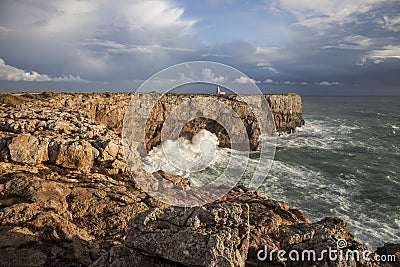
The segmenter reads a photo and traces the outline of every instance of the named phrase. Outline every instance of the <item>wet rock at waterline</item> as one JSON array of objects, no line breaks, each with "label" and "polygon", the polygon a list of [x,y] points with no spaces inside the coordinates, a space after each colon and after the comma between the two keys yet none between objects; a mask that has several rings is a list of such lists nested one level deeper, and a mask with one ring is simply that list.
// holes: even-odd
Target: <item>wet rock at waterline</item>
[{"label": "wet rock at waterline", "polygon": [[[184,208],[169,206],[147,195],[135,181],[149,177],[139,164],[129,172],[124,159],[124,149],[120,136],[124,112],[132,96],[128,94],[7,94],[16,101],[4,102],[0,107],[0,266],[206,266],[311,266],[373,266],[374,262],[336,261],[307,262],[281,261],[276,257],[264,261],[261,252],[267,247],[268,251],[281,249],[302,251],[312,249],[319,251],[336,244],[338,238],[346,240],[348,248],[360,251],[370,248],[356,242],[348,231],[346,223],[336,218],[327,218],[313,224],[298,210],[285,203],[265,197],[256,192],[237,187],[216,201],[200,207]],[[270,104],[278,131],[289,132],[302,124],[300,97],[295,95],[265,96]],[[157,122],[149,126],[148,140],[151,148],[157,143],[158,121],[163,119],[179,100],[191,96],[172,95],[154,116]],[[186,190],[193,187],[189,179],[160,171],[164,183],[160,185],[157,180],[148,186],[157,187],[169,185]],[[193,122],[193,132],[185,132],[187,139],[204,129],[215,130],[220,144],[229,144],[223,129],[201,120]],[[388,244],[377,250],[378,255],[391,254],[399,256],[398,245]],[[233,96],[225,96],[224,100],[240,107],[241,103]],[[252,120],[248,117],[249,128],[257,136]]]}]

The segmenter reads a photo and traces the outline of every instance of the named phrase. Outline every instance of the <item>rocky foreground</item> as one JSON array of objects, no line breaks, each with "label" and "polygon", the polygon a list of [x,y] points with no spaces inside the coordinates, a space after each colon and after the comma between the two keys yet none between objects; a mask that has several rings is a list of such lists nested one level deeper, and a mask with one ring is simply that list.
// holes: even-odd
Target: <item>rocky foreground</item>
[{"label": "rocky foreground", "polygon": [[[212,203],[201,207],[185,208],[167,206],[150,197],[137,186],[124,161],[124,151],[121,141],[120,132],[124,109],[131,96],[127,94],[103,95],[89,95],[55,94],[46,93],[17,95],[0,94],[0,266],[312,266],[400,266],[400,251],[398,245],[387,244],[375,251],[363,244],[358,243],[348,231],[346,223],[337,218],[326,218],[318,222],[311,222],[299,211],[282,202],[274,200],[242,187],[233,188],[227,195]],[[340,250],[371,251],[367,259],[329,259],[298,261],[278,259],[277,252],[267,259],[260,259],[260,251],[297,250],[300,254],[306,250],[315,250],[318,254],[329,248],[337,249],[337,241],[342,239],[347,242]],[[374,256],[395,254],[397,262],[374,262]],[[147,174],[139,168],[132,174],[138,178]],[[282,113],[289,122],[289,111]],[[170,178],[176,185],[182,182]]]}]

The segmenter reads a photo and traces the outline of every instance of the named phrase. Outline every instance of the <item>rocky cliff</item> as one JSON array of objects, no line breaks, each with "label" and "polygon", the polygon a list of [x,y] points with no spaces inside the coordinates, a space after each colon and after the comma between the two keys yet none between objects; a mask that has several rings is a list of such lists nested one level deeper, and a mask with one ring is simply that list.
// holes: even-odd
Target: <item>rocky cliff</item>
[{"label": "rocky cliff", "polygon": [[[62,94],[53,94],[47,99],[45,104],[51,107],[61,107],[83,111],[88,118],[105,125],[118,133],[121,129],[126,108],[133,95],[129,93],[82,94],[70,94],[64,93]],[[294,94],[286,95],[264,95],[267,101],[274,117],[277,132],[284,132],[288,133],[293,132],[295,128],[304,124],[302,117],[302,107],[301,96]],[[154,117],[166,118],[169,112],[181,103],[189,98],[200,97],[203,95],[175,94],[167,94],[162,97],[155,108],[154,113]],[[232,106],[238,106],[233,110],[241,112],[248,113],[243,104],[236,95],[207,95],[207,97],[214,97],[226,102]],[[144,103],[149,96],[146,94],[136,94],[135,97],[142,98]],[[159,120],[155,118],[155,121]]]},{"label": "rocky cliff", "polygon": [[[132,95],[126,94],[0,94],[0,169],[0,266],[213,266],[334,266],[386,266],[376,262],[339,259],[335,260],[281,261],[276,255],[264,262],[257,258],[257,253],[266,248],[271,251],[296,249],[301,252],[312,249],[320,252],[329,247],[336,248],[337,239],[345,239],[348,243],[342,249],[350,248],[361,252],[370,248],[357,242],[348,231],[346,223],[336,218],[326,218],[318,222],[310,222],[300,211],[280,202],[241,187],[236,187],[219,200],[201,207],[187,208],[170,207],[150,197],[140,189],[127,171],[120,135],[124,111]],[[302,124],[301,113],[301,99],[294,95],[282,96],[267,96],[278,127],[284,131],[292,131],[296,125]],[[374,252],[369,257],[391,253],[399,259],[399,246],[388,244]],[[178,177],[165,176],[175,184],[190,186]],[[133,175],[138,179],[148,174],[139,168]],[[157,142],[149,138],[149,148]]]},{"label": "rocky cliff", "polygon": [[[32,95],[13,95],[26,101],[42,101],[41,105],[58,108],[78,110],[82,113],[89,119],[102,124],[119,135],[120,134],[126,109],[133,95],[128,93],[112,94],[108,93],[102,94],[53,94],[42,100],[40,94]],[[290,94],[288,95],[264,95],[267,101],[274,119],[276,130],[279,133],[290,133],[305,123],[302,117],[302,104],[300,95]],[[149,123],[146,128],[147,150],[156,145],[160,142],[160,130],[164,121],[168,116],[170,112],[180,104],[189,99],[204,97],[203,95],[175,94],[168,94],[161,97],[152,110],[150,116],[143,114],[143,120],[148,119]],[[235,95],[207,95],[207,97],[217,99],[230,107],[237,113],[244,124],[250,139],[250,145],[252,149],[256,149],[258,145],[259,131],[255,116],[247,106],[245,102]],[[217,123],[204,118],[200,118],[187,124],[181,134],[189,138],[202,129],[206,128],[217,134],[220,140],[221,146],[230,147],[230,140],[225,130]],[[156,97],[157,99],[161,95],[140,94],[136,94],[135,97],[140,99],[142,105],[151,105],[150,99]],[[248,99],[257,98],[252,96],[242,96]],[[140,113],[140,108],[136,113]]]}]

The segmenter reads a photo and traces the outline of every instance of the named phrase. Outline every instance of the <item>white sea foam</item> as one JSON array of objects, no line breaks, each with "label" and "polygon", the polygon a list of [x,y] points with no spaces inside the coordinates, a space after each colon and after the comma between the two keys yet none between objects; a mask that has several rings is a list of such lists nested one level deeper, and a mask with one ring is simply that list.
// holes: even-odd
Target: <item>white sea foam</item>
[{"label": "white sea foam", "polygon": [[390,181],[396,184],[400,184],[400,178],[395,176],[394,177],[389,175],[387,175],[386,178]]},{"label": "white sea foam", "polygon": [[[310,191],[303,188],[315,186],[316,191],[321,184],[318,180],[321,175],[318,171],[313,170],[306,168],[306,167],[275,160],[273,163],[271,170],[264,183],[260,188],[260,191],[265,194],[278,200],[281,200],[289,202],[292,204],[301,204],[302,198],[298,195],[289,193],[288,190],[292,190],[300,192],[300,193]],[[299,203],[293,203],[294,196],[298,197]]]},{"label": "white sea foam", "polygon": [[344,146],[347,138],[346,137],[354,131],[358,129],[356,125],[350,126],[343,124],[343,122],[338,120],[329,122],[320,120],[315,120],[309,119],[305,125],[301,127],[298,127],[294,133],[281,135],[278,139],[277,147],[305,148],[325,149],[327,150],[341,148]]},{"label": "white sea foam", "polygon": [[202,130],[197,134],[193,136],[192,141],[181,137],[176,140],[167,140],[152,149],[142,163],[145,170],[151,173],[160,170],[177,175],[187,176],[192,172],[197,172],[202,170],[214,163],[218,153],[218,138],[212,133],[206,130]]},{"label": "white sea foam", "polygon": [[[381,241],[392,242],[398,242],[399,238],[400,218],[400,212],[389,212],[394,209],[385,204],[374,201],[367,202],[364,190],[368,187],[367,181],[360,178],[368,176],[368,170],[364,169],[362,164],[357,169],[345,168],[332,175],[321,165],[303,165],[287,159],[283,161],[275,160],[271,170],[263,184],[258,190],[267,196],[286,202],[304,212],[306,216],[315,221],[327,216],[337,216],[348,222],[351,231],[361,242],[370,242],[370,246],[379,246]],[[195,136],[192,140],[180,139],[172,141],[170,140],[153,149],[145,160],[143,165],[151,172],[160,169],[170,173],[187,176],[192,184],[197,185],[211,182],[217,177],[223,175],[227,165],[233,161],[238,170],[237,175],[241,175],[239,169],[246,168],[242,182],[246,185],[258,163],[257,151],[248,158],[247,154],[229,149],[222,149],[217,147],[218,141],[214,134],[206,131]],[[342,148],[359,147],[375,149],[368,141],[355,139],[351,136],[360,128],[356,126],[350,126],[338,120],[319,120],[307,119],[306,125],[298,129],[295,133],[278,137],[278,146],[292,153],[296,152],[298,148],[308,148],[328,151]],[[398,184],[396,173],[385,176],[388,181]],[[236,172],[232,172],[227,180],[236,178]],[[264,163],[267,174],[269,165]],[[399,146],[391,145],[397,150]],[[330,167],[336,166],[333,161]],[[349,156],[355,156],[355,152]]]},{"label": "white sea foam", "polygon": [[[337,216],[349,223],[349,227],[352,233],[354,233],[357,239],[363,242],[368,242],[373,247],[381,246],[383,241],[390,242],[398,242],[400,237],[399,232],[395,229],[399,229],[400,213],[388,215],[387,211],[393,208],[386,204],[374,202],[361,197],[363,186],[354,174],[346,173],[340,173],[335,177],[327,177],[326,173],[308,168],[288,162],[284,162],[275,160],[271,171],[263,184],[259,189],[263,194],[278,200],[288,202],[292,207],[296,207],[303,211],[306,216],[314,221],[319,220],[327,216]],[[366,210],[365,207],[371,207]]]},{"label": "white sea foam", "polygon": [[[365,203],[357,203],[362,206],[359,208],[354,208],[354,203],[349,211],[342,212],[339,208],[333,210],[332,214],[339,217],[348,222],[350,231],[355,235],[356,239],[364,243],[367,243],[374,248],[381,246],[383,242],[397,243],[400,238],[398,230],[400,226],[399,223],[399,216],[395,214],[388,216],[383,205],[378,205],[375,203],[370,203],[374,207],[373,211],[367,212],[362,207],[367,206]],[[357,212],[357,217],[352,215]],[[385,221],[385,223],[381,222]]]}]

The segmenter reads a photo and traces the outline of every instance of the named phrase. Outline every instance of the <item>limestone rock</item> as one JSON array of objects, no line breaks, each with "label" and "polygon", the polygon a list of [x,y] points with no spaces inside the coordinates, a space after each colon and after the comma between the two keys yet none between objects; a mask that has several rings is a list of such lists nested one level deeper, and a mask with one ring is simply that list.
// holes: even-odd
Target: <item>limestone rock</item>
[{"label": "limestone rock", "polygon": [[177,267],[182,265],[175,264],[171,262],[166,262],[160,259],[142,254],[136,250],[129,248],[125,246],[117,245],[119,246],[113,246],[108,252],[104,254],[91,265],[93,267],[120,267],[143,266],[166,267]]},{"label": "limestone rock", "polygon": [[[204,110],[205,114],[191,114],[196,118],[188,123],[182,130],[181,135],[190,138],[195,134],[203,129],[208,129],[216,134],[222,147],[231,147],[231,138],[224,127],[234,127],[233,134],[237,131],[237,127],[242,123],[233,123],[231,114],[218,110],[210,110],[211,114],[207,114],[208,106],[200,101],[194,101],[199,97],[206,97],[222,103],[230,107],[243,123],[250,141],[250,149],[257,149],[259,143],[260,131],[256,116],[243,100],[257,104],[264,96],[270,106],[273,117],[269,120],[275,119],[275,125],[278,132],[293,132],[295,128],[303,125],[301,97],[293,94],[283,95],[247,96],[225,95],[206,95],[168,94],[163,96],[151,94],[135,94],[134,98],[140,100],[141,104],[129,111],[136,115],[136,119],[140,122],[148,120],[146,127],[146,149],[149,150],[160,143],[162,125],[164,121],[177,106],[186,101],[193,100],[200,109]],[[18,133],[29,133],[33,134],[45,131],[54,135],[68,135],[74,139],[78,137],[86,139],[96,139],[111,130],[120,135],[126,111],[133,94],[65,94],[54,94],[49,97],[27,94],[28,101],[22,105],[17,105],[13,107],[3,107],[4,111],[0,116],[0,129],[7,132]],[[115,148],[112,141],[109,147],[103,146],[100,152],[104,149],[104,156],[102,152],[99,160],[114,160]],[[144,114],[143,109],[151,104],[151,99],[160,97],[160,101],[153,107],[150,114]],[[216,121],[226,121],[229,125],[222,126]],[[217,114],[217,118],[213,120],[206,117]],[[143,129],[133,129],[133,131],[143,131]],[[133,135],[144,134],[140,132]]]},{"label": "limestone rock", "polygon": [[172,207],[163,209],[157,208],[141,214],[132,220],[125,244],[127,247],[136,249],[156,257],[160,257],[175,262],[191,266],[244,266],[247,255],[247,251],[249,239],[249,209],[248,205],[232,203],[219,203],[217,204],[194,208],[186,208]]},{"label": "limestone rock", "polygon": [[304,121],[302,117],[302,105],[301,96],[294,94],[289,94],[284,96],[280,95],[267,95],[266,98],[269,104],[271,111],[273,115],[276,128],[278,133],[290,133],[295,131],[295,128],[304,125]]},{"label": "limestone rock", "polygon": [[[0,226],[0,230],[2,234],[0,236],[0,265],[5,266],[30,266],[34,267],[39,266],[45,266],[46,262],[47,256],[45,252],[37,249],[31,244],[39,244],[40,238],[34,235],[29,229],[20,227],[8,228]],[[18,248],[22,247],[22,249]]]},{"label": "limestone rock", "polygon": [[72,215],[72,221],[77,225],[83,228],[86,228],[88,232],[97,238],[103,238],[107,236],[113,236],[123,238],[121,230],[126,230],[129,220],[137,214],[147,209],[147,206],[136,196],[128,191],[123,187],[113,187],[112,189],[108,189],[103,186],[96,188],[86,188],[82,187],[74,188],[68,198],[68,205]]},{"label": "limestone rock", "polygon": [[94,163],[94,159],[99,156],[99,151],[92,146],[88,141],[84,140],[74,141],[71,143],[66,143],[61,145],[55,163],[63,167],[68,168],[77,169],[84,172],[89,172],[92,167]]},{"label": "limestone rock", "polygon": [[110,139],[102,141],[101,140],[98,144],[98,148],[100,152],[100,155],[98,160],[103,161],[112,161],[116,159],[119,152],[120,152],[121,148],[116,142]]},{"label": "limestone rock", "polygon": [[[132,94],[9,94],[27,101],[10,106],[0,104],[0,266],[115,266],[325,266],[399,266],[399,246],[395,244],[386,244],[371,256],[394,254],[398,261],[382,263],[361,261],[281,261],[275,257],[270,261],[260,261],[256,254],[266,246],[270,250],[297,250],[301,252],[313,249],[318,252],[329,247],[335,248],[338,239],[346,240],[348,249],[359,251],[370,250],[368,246],[356,242],[343,221],[336,218],[327,218],[315,223],[308,220],[299,210],[291,208],[288,204],[265,197],[256,192],[240,187],[235,188],[215,202],[202,207],[188,208],[170,207],[143,193],[143,188],[149,191],[169,185],[180,187],[189,187],[189,181],[178,176],[164,174],[164,178],[157,179],[140,168],[140,152],[136,143],[127,151],[123,150],[120,133],[125,111]],[[291,132],[303,123],[301,111],[301,97],[296,95],[266,95],[278,132]],[[160,141],[163,122],[181,102],[203,96],[170,94],[153,108],[146,126],[146,148],[150,149]],[[256,149],[260,132],[255,117],[245,106],[239,95],[209,96],[224,103],[235,111],[243,122],[249,136],[251,149]],[[231,146],[231,140],[222,126],[212,120],[200,118],[187,123],[180,134],[188,138],[205,128],[215,132],[222,146]],[[141,121],[147,118],[142,109],[150,104],[151,94],[137,94],[142,103],[134,112]],[[212,110],[220,118],[229,118],[228,114]],[[142,129],[132,128],[132,135],[143,134]],[[129,165],[124,162],[124,153],[131,154]],[[256,103],[262,99],[250,96],[247,100]],[[128,168],[135,179],[126,172]],[[143,186],[142,190],[138,185],[139,180]]]},{"label": "limestone rock", "polygon": [[[348,231],[347,224],[339,218],[327,217],[318,222],[311,224],[300,224],[280,227],[278,240],[280,240],[281,248],[286,251],[298,251],[301,256],[303,252],[312,250],[316,254],[306,254],[305,258],[300,260],[289,261],[288,266],[298,266],[300,262],[303,264],[318,266],[380,266],[380,264],[373,261],[374,254],[372,249],[365,245],[359,244]],[[336,259],[334,257],[330,258],[327,251],[324,255],[323,250],[329,251],[329,249],[336,250]],[[356,251],[354,255],[360,255],[359,258],[355,257],[350,257],[346,258],[346,253],[349,251]],[[366,259],[362,258],[363,251],[369,251],[371,255]],[[345,256],[340,257],[340,253]]]},{"label": "limestone rock", "polygon": [[159,170],[158,173],[165,179],[170,182],[174,185],[179,186],[183,188],[188,189],[190,188],[190,183],[189,179],[186,178],[181,176],[168,173],[165,172],[161,170]]},{"label": "limestone rock", "polygon": [[131,187],[126,184],[120,184],[116,181],[101,175],[88,175],[87,180],[98,181],[91,184],[87,182],[79,182],[79,176],[74,179],[64,177],[54,173],[45,175],[53,180],[48,180],[40,174],[35,174],[27,172],[19,172],[0,175],[0,266],[88,266],[101,256],[101,245],[108,247],[106,239],[117,243],[122,241],[128,221],[137,214],[147,209],[147,205],[143,202],[145,195],[136,190],[126,190]]},{"label": "limestone rock", "polygon": [[71,122],[58,119],[47,123],[47,126],[49,130],[55,131],[68,134],[72,132],[77,130],[76,126],[74,126]]},{"label": "limestone rock", "polygon": [[[89,119],[105,125],[120,134],[125,113],[133,94],[56,94],[49,101],[49,105],[56,107],[63,107],[84,112]],[[287,95],[265,95],[265,96],[275,120],[275,125],[278,132],[293,132],[296,128],[304,124],[302,117],[302,104],[300,95],[291,94]],[[159,144],[161,136],[160,137],[161,124],[167,118],[171,111],[183,102],[195,97],[204,97],[204,95],[169,94],[161,98],[161,102],[157,103],[154,107],[148,119],[146,114],[142,114],[143,106],[136,108],[139,110],[131,110],[140,118],[145,120],[149,119],[150,124],[148,125],[146,136],[148,144],[147,150]],[[254,121],[254,116],[244,102],[236,95],[207,95],[207,97],[216,99],[231,107],[238,115],[244,123],[249,135],[251,149],[257,149],[259,136],[258,127]],[[182,135],[190,138],[199,131],[206,128],[213,130],[217,134],[221,146],[226,147],[230,147],[230,138],[228,138],[223,128],[215,122],[211,122],[201,118],[193,122],[192,128],[189,124],[183,131]],[[143,105],[150,105],[152,94],[135,94],[134,97],[140,99]],[[221,116],[229,115],[222,112]],[[249,102],[254,102],[252,98]],[[205,106],[203,110],[208,110]]]},{"label": "limestone rock", "polygon": [[279,241],[274,239],[274,235],[279,231],[279,227],[285,225],[295,225],[297,224],[312,223],[304,217],[300,211],[290,208],[288,204],[270,199],[255,191],[252,191],[242,187],[237,187],[217,201],[225,202],[242,203],[248,203],[249,209],[250,241],[247,262],[256,264],[260,263],[257,258],[257,252],[265,246],[263,245],[268,245],[270,249],[275,249],[279,247]]},{"label": "limestone rock", "polygon": [[30,134],[20,134],[13,138],[11,142],[8,147],[10,152],[10,156],[12,161],[20,163],[34,165],[48,160],[48,140],[45,138],[33,136]]},{"label": "limestone rock", "polygon": [[60,147],[62,143],[66,142],[66,141],[59,137],[56,137],[49,142],[48,149],[49,162],[53,163],[54,164],[57,160],[58,155],[60,150]]}]

